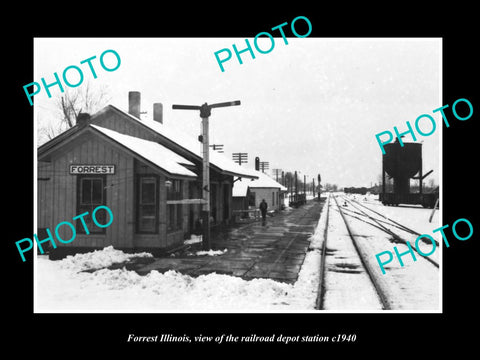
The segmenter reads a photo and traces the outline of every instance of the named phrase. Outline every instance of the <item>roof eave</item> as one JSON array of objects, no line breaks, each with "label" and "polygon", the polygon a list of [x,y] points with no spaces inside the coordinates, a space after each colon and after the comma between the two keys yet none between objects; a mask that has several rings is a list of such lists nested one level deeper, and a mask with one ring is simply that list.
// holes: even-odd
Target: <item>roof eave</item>
[{"label": "roof eave", "polygon": [[[86,132],[90,132],[94,133],[104,139],[120,147],[133,156],[144,162],[148,164],[152,167],[158,170],[167,177],[171,177],[177,179],[184,179],[189,180],[194,179],[198,179],[198,175],[179,174],[170,172],[156,164],[145,158],[141,155],[125,146],[120,142],[108,136],[97,129],[91,126],[87,126],[81,127],[76,127],[76,129],[69,134],[68,138],[75,138],[81,135]],[[48,148],[44,148],[42,152],[39,151],[37,157],[40,162],[52,152],[55,151],[56,146],[61,146],[63,142],[67,140],[65,135],[62,138],[51,144]],[[55,139],[59,138],[57,136]],[[74,128],[68,129],[70,130]]]},{"label": "roof eave", "polygon": [[258,176],[251,175],[247,174],[243,174],[220,169],[219,172],[223,175],[241,177],[239,178],[257,179],[258,179]]},{"label": "roof eave", "polygon": [[91,129],[102,137],[111,141],[123,148],[128,152],[132,153],[132,155],[147,163],[151,166],[159,170],[163,173],[168,177],[180,179],[196,179],[199,177],[196,175],[179,174],[170,172],[158,165],[152,162],[136,152],[130,149],[125,146],[120,142],[115,139],[110,137],[99,130],[93,127],[87,127]]}]

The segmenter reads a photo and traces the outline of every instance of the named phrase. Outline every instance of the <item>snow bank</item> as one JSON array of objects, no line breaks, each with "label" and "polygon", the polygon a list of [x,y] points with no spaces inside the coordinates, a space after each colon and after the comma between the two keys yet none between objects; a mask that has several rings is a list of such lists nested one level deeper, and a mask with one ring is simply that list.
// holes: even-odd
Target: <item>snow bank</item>
[{"label": "snow bank", "polygon": [[323,244],[325,240],[325,232],[327,228],[328,216],[327,217],[330,199],[330,193],[328,193],[327,198],[321,212],[320,219],[318,224],[312,237],[309,247],[311,249],[321,249]]},{"label": "snow bank", "polygon": [[60,268],[71,270],[75,272],[87,270],[93,270],[108,267],[114,264],[129,261],[133,258],[138,257],[153,257],[152,254],[143,252],[144,253],[127,254],[122,251],[114,249],[112,245],[101,250],[95,250],[95,251],[82,254],[77,254],[74,256],[69,255],[66,258],[59,261]]},{"label": "snow bank", "polygon": [[[296,283],[292,285],[268,279],[259,279],[245,280],[238,277],[213,273],[199,276],[195,278],[172,270],[164,273],[153,271],[144,276],[124,268],[111,270],[106,268],[113,264],[128,261],[135,257],[152,257],[150,253],[126,254],[110,246],[102,250],[68,257],[59,261],[51,261],[45,256],[38,256],[35,261],[35,312],[140,312],[144,313],[165,312],[301,312],[314,310],[319,278],[320,251],[316,248],[307,253]],[[321,220],[311,240],[313,244],[322,241],[326,222]],[[228,249],[213,251],[200,251],[195,254],[213,256],[224,254]],[[82,270],[100,269],[93,272],[83,272]],[[323,215],[328,206],[324,206]]]},{"label": "snow bank", "polygon": [[298,309],[311,310],[315,309],[319,280],[319,273],[321,258],[321,252],[318,250],[308,251],[305,258],[297,280],[287,295],[285,302],[289,304],[294,308]]},{"label": "snow bank", "polygon": [[[275,309],[289,308],[293,289],[292,285],[274,281],[269,279],[255,279],[247,281],[237,277],[213,273],[194,278],[171,270],[164,273],[153,271],[144,276],[125,269],[110,270],[105,268],[94,272],[74,272],[80,268],[88,268],[80,265],[80,259],[89,260],[86,256],[76,255],[69,261],[78,265],[70,267],[62,266],[66,259],[61,261],[52,261],[44,256],[38,257],[37,262],[35,301],[35,312],[188,312],[263,312]],[[102,253],[109,259],[110,250],[97,252],[95,256],[100,258]],[[105,260],[102,265],[109,261]]]}]

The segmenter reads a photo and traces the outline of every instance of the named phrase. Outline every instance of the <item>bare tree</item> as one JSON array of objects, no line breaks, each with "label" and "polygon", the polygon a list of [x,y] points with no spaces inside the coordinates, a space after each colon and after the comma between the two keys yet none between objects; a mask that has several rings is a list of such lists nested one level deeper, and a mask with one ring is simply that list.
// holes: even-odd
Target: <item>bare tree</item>
[{"label": "bare tree", "polygon": [[62,114],[62,124],[68,128],[73,127],[76,123],[77,116],[81,112],[91,113],[97,111],[109,101],[108,91],[106,87],[102,86],[97,89],[93,89],[89,82],[87,82],[79,88],[75,89],[74,91],[68,90],[57,99],[57,106],[60,110]]},{"label": "bare tree", "polygon": [[79,100],[78,100],[80,96],[79,91],[72,92],[68,91],[59,97],[56,101],[57,108],[61,110],[62,116],[61,122],[68,128],[70,128],[74,126],[76,122],[76,118],[81,109],[78,106]]},{"label": "bare tree", "polygon": [[55,99],[55,104],[59,113],[58,116],[59,120],[39,128],[39,134],[49,139],[52,139],[62,132],[74,126],[75,126],[77,117],[80,112],[90,113],[91,114],[99,110],[108,103],[110,99],[108,87],[102,86],[95,88],[87,81],[84,84],[77,88],[71,89],[66,88],[64,93],[63,93]]},{"label": "bare tree", "polygon": [[[48,123],[44,125],[40,127],[39,126],[38,132],[39,138],[44,139],[51,139],[58,135],[60,133],[64,131],[62,128],[61,124],[57,124],[55,127],[52,123]],[[41,141],[42,142],[46,140]]]}]

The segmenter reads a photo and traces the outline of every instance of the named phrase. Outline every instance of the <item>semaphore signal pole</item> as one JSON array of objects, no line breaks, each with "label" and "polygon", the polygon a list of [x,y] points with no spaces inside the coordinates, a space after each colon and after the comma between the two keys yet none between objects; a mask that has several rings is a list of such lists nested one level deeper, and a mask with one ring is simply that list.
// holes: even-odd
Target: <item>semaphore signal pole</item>
[{"label": "semaphore signal pole", "polygon": [[210,186],[209,175],[209,116],[210,118],[212,108],[224,107],[240,105],[240,100],[235,101],[219,103],[209,105],[206,103],[200,106],[192,105],[172,105],[172,109],[193,110],[200,110],[200,116],[202,120],[202,145],[203,143],[202,152],[203,165],[202,178],[202,187],[203,207],[202,211],[203,227],[202,245],[204,250],[210,250],[211,246],[210,241],[210,191],[209,184]]}]

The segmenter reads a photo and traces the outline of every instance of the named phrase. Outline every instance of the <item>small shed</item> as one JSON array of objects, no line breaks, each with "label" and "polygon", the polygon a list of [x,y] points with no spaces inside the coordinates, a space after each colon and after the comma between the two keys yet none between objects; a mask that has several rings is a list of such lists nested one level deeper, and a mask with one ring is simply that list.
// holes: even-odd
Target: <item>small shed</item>
[{"label": "small shed", "polygon": [[[277,182],[269,176],[259,171],[252,170],[258,178],[252,180],[248,179],[244,179],[241,181],[235,181],[232,192],[237,206],[244,206],[243,209],[250,207],[258,208],[263,198],[267,203],[269,211],[280,211],[284,202],[284,198],[287,188]],[[245,207],[246,203],[249,206]]]}]

